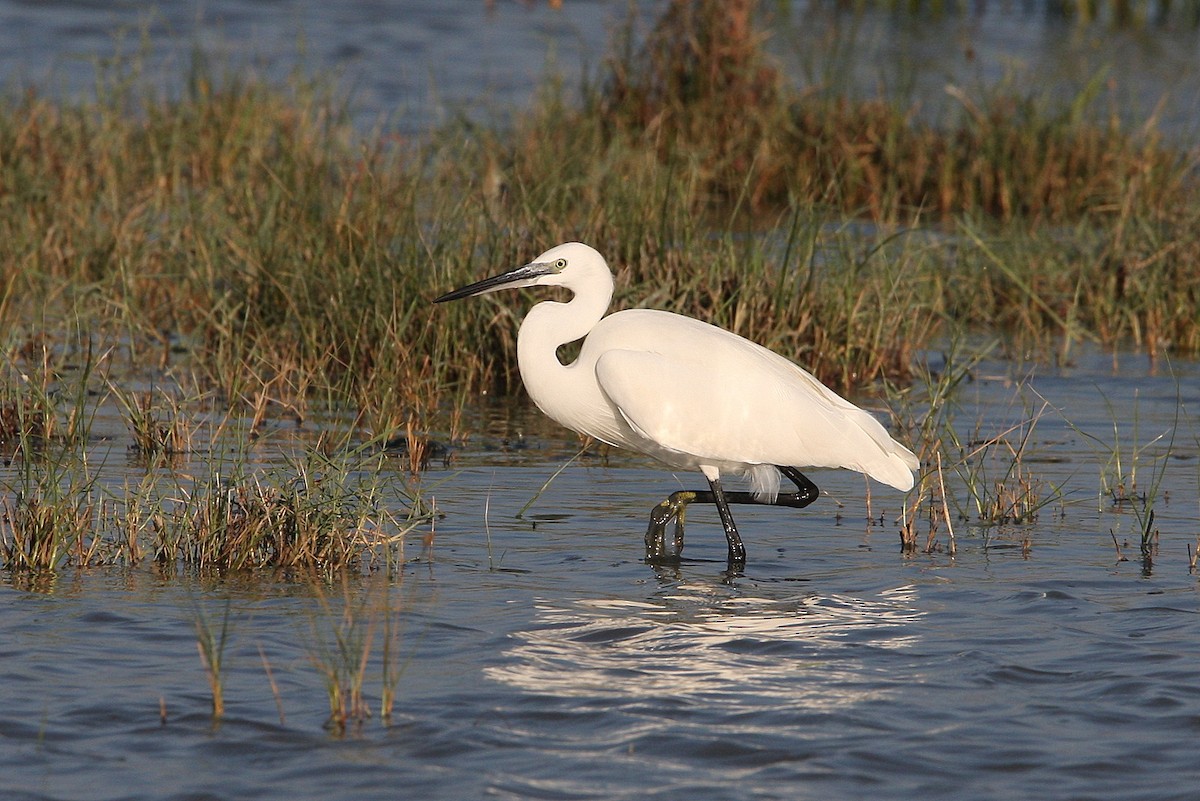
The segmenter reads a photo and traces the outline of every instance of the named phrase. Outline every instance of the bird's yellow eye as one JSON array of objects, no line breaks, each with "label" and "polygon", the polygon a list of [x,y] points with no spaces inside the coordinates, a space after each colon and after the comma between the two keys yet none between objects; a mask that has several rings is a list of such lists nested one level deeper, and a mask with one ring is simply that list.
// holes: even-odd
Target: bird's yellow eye
[{"label": "bird's yellow eye", "polygon": [[567,260],[563,258],[560,258],[555,261],[553,265],[556,272],[561,272],[567,265]]}]

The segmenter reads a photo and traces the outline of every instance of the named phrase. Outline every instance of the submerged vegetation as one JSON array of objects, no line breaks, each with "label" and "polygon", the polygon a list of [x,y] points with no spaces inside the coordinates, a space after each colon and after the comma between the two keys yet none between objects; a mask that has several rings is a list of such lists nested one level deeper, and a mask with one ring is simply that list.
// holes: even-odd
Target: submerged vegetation
[{"label": "submerged vegetation", "polygon": [[[764,53],[752,0],[675,0],[644,39],[631,23],[577,95],[550,81],[530,110],[504,125],[460,120],[413,142],[356,131],[334,88],[298,79],[285,88],[213,72],[198,58],[179,96],[163,96],[141,77],[136,56],[100,70],[94,101],[64,101],[29,92],[0,102],[0,450],[7,461],[0,514],[0,567],[50,571],[64,566],[151,561],[168,569],[334,569],[389,560],[404,531],[430,514],[402,477],[427,463],[430,429],[456,433],[463,401],[480,391],[518,392],[513,343],[520,313],[502,302],[433,309],[428,300],[447,288],[514,265],[559,241],[585,240],[604,252],[617,274],[617,304],[665,307],[710,321],[776,349],[844,392],[913,379],[917,352],[950,338],[987,332],[1009,352],[1062,356],[1073,342],[1135,343],[1150,353],[1200,354],[1200,211],[1195,154],[1171,146],[1149,123],[1132,129],[1099,111],[1103,87],[1091,86],[1066,109],[1031,90],[955,88],[960,112],[923,122],[903,103],[790,85]],[[961,447],[947,454],[941,502],[1001,519],[1025,519],[1047,501],[1035,478],[1009,471],[991,487]],[[333,408],[354,420],[340,436],[302,445],[290,469],[274,474],[249,467],[245,458],[269,421],[304,421]],[[138,487],[107,488],[85,453],[91,417],[103,403],[118,409],[147,479]],[[1016,465],[1032,423],[981,448],[1009,449]],[[367,467],[389,442],[403,448],[407,464]],[[401,521],[378,501],[390,475],[388,491],[410,501]],[[944,498],[949,475],[959,475],[960,500]],[[212,445],[233,441],[238,457]]]}]

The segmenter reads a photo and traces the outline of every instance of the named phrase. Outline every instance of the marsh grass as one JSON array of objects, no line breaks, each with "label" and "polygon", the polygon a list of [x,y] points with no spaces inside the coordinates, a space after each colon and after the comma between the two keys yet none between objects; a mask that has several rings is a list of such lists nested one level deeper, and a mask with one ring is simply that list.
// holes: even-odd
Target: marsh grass
[{"label": "marsh grass", "polygon": [[[1182,399],[1177,392],[1175,417],[1170,428],[1142,442],[1139,394],[1135,389],[1130,419],[1119,415],[1109,399],[1105,398],[1112,420],[1112,439],[1110,443],[1093,436],[1088,437],[1107,453],[1101,475],[1101,492],[1109,498],[1114,509],[1127,509],[1133,512],[1143,532],[1150,531],[1154,505],[1160,496],[1160,488],[1175,442],[1179,427]],[[1132,429],[1125,440],[1122,430],[1122,420],[1132,420]],[[1138,472],[1151,474],[1139,490]],[[1143,533],[1143,546],[1148,534]]]},{"label": "marsh grass", "polygon": [[[928,527],[923,552],[929,553],[945,549],[952,556],[958,547],[953,522],[959,520],[984,533],[985,539],[1019,537],[1023,552],[1028,553],[1032,546],[1031,526],[1044,508],[1062,499],[1061,487],[1046,482],[1031,469],[1026,459],[1032,436],[1040,417],[1039,413],[1015,424],[1007,430],[983,439],[964,442],[947,426],[947,439],[933,442],[932,457],[907,503],[900,531],[902,551],[913,552],[918,549],[919,538],[918,521],[925,520]],[[944,526],[949,542],[944,546],[937,537]]]},{"label": "marsh grass", "polygon": [[[905,219],[917,208],[937,217],[969,213],[1009,219],[1065,220],[1104,209],[1136,183],[1147,200],[1162,208],[1176,195],[1187,160],[1162,143],[1151,125],[1144,134],[1126,132],[1105,109],[1105,73],[1097,73],[1070,101],[1053,103],[1006,80],[989,87],[947,87],[958,110],[934,122],[904,102],[855,97],[827,89],[848,85],[843,76],[814,68],[822,82],[798,89],[789,84],[761,46],[766,36],[755,24],[772,13],[755,0],[673,0],[640,45],[635,43],[638,25],[632,23],[618,36],[602,79],[599,103],[611,137],[646,137],[663,153],[689,152],[707,189],[724,198],[744,198],[755,207],[800,199],[808,203],[834,200],[848,213],[865,211],[880,220]],[[834,40],[827,49],[835,52],[854,43]]]},{"label": "marsh grass", "polygon": [[[1176,25],[1193,28],[1200,27],[1200,4],[1194,0],[1061,0],[1039,9],[1039,13],[1074,21],[1081,25],[1101,24],[1132,28],[1161,27]],[[943,0],[854,0],[850,4],[840,0],[820,0],[819,4],[842,8],[848,5],[857,11],[873,7],[896,13],[905,13],[917,19],[931,17],[952,16],[967,13],[973,8],[970,4]]]},{"label": "marsh grass", "polygon": [[[891,401],[902,429],[906,431],[923,467],[907,500],[900,527],[901,549],[912,554],[920,548],[919,522],[927,523],[924,553],[944,550],[953,555],[957,548],[954,520],[967,523],[971,530],[982,531],[986,539],[1017,536],[1026,555],[1032,547],[1031,526],[1047,506],[1063,500],[1063,487],[1043,480],[1030,465],[1039,454],[1035,433],[1039,423],[1052,408],[1025,380],[1016,382],[1011,403],[1016,421],[1006,425],[998,420],[978,420],[966,426],[959,420],[959,393],[964,384],[975,379],[981,362],[994,350],[994,346],[972,345],[956,339],[943,354],[941,366],[933,370],[926,361],[918,371],[918,378],[911,387],[891,394]],[[1026,398],[1031,395],[1041,401],[1035,409]],[[944,529],[949,540],[941,544],[939,534]]]},{"label": "marsh grass", "polygon": [[[335,575],[320,575],[299,570],[293,577],[306,587],[313,603],[303,635],[309,662],[325,687],[329,708],[325,728],[337,737],[360,730],[372,716],[370,701],[375,679],[379,682],[379,717],[386,724],[392,720],[397,702],[399,681],[409,660],[403,646],[404,619],[402,603],[396,598],[403,585],[402,572],[382,571],[369,577],[343,571]],[[226,711],[227,656],[238,620],[230,600],[223,601],[223,609],[216,615],[199,600],[194,598],[192,615],[197,650],[210,692],[213,723],[218,724]],[[260,644],[257,651],[278,712],[280,725],[287,725],[283,699],[266,652]]]},{"label": "marsh grass", "polygon": [[45,332],[6,349],[0,349],[0,450],[7,463],[16,458],[37,459],[41,454],[73,451],[83,443],[91,426],[95,405],[91,400],[95,385],[109,366],[112,351],[97,352],[90,339],[80,331],[78,320],[61,320],[61,331]]},{"label": "marsh grass", "polygon": [[261,663],[275,702],[278,713],[281,726],[286,726],[286,716],[281,694],[268,658],[260,643],[257,650],[259,654]]},{"label": "marsh grass", "polygon": [[126,425],[133,439],[130,449],[143,458],[152,460],[159,457],[170,458],[181,456],[192,449],[193,428],[184,412],[182,400],[160,388],[138,393],[128,392],[110,383],[110,391],[122,410]]},{"label": "marsh grass", "polygon": [[[1093,81],[1065,106],[1011,86],[952,89],[957,108],[940,120],[922,121],[901,103],[790,85],[764,52],[758,2],[671,1],[642,45],[628,28],[614,38],[609,57],[574,93],[549,79],[532,107],[504,124],[461,119],[408,141],[354,130],[337,88],[301,77],[279,87],[218,70],[197,56],[177,97],[152,89],[134,52],[99,66],[94,101],[58,101],[32,91],[0,100],[0,244],[0,451],[20,469],[5,475],[5,565],[62,566],[66,555],[209,570],[295,568],[336,571],[354,564],[386,564],[425,505],[403,485],[392,487],[409,507],[395,520],[360,478],[370,470],[363,443],[395,443],[409,473],[420,473],[439,453],[432,432],[455,430],[465,404],[482,393],[519,393],[514,341],[526,302],[512,297],[434,308],[428,300],[452,287],[522,263],[559,240],[587,240],[606,254],[617,275],[614,307],[654,306],[701,318],[766,344],[845,392],[923,381],[917,352],[967,335],[994,338],[1003,352],[1062,358],[1077,340],[1137,344],[1150,353],[1200,354],[1200,214],[1194,154],[1166,144],[1151,121],[1128,131],[1106,114],[1103,82]],[[1033,416],[1004,436],[985,433],[973,446],[912,426],[926,471],[904,517],[910,524],[935,495],[948,531],[949,509],[990,522],[1029,520],[1055,493],[1024,468]],[[275,423],[304,421],[323,409],[352,418],[356,442],[317,447],[274,475],[206,449],[202,421],[214,417],[242,454]],[[134,451],[146,456],[147,480],[129,483],[127,498],[97,497],[81,456],[97,391],[121,406]],[[963,374],[952,371],[929,390],[936,406]],[[115,505],[115,525],[95,520],[99,501]]]},{"label": "marsh grass", "polygon": [[227,601],[219,626],[213,623],[197,601],[194,605],[194,625],[197,641],[197,648],[210,688],[214,721],[218,721],[223,717],[225,708],[224,693],[224,656],[231,632],[230,627],[231,602]]},{"label": "marsh grass", "polygon": [[320,584],[313,584],[321,612],[312,619],[313,637],[310,658],[326,685],[330,711],[325,727],[339,735],[351,728],[360,728],[371,715],[365,692],[367,675],[381,617],[384,625],[384,667],[381,715],[389,719],[394,703],[395,684],[399,675],[396,659],[397,637],[389,587],[384,585],[381,600],[370,586],[356,595],[347,577],[343,576],[341,583],[341,597],[335,606]]},{"label": "marsh grass", "polygon": [[395,602],[393,594],[395,584],[402,580],[404,574],[397,572],[389,575],[384,573],[385,584],[381,579],[374,608],[376,614],[382,619],[380,673],[380,716],[386,725],[392,721],[398,695],[397,689],[403,672],[408,664],[408,655],[402,648],[402,640],[404,632],[402,610]]},{"label": "marsh grass", "polygon": [[[918,550],[918,524],[923,519],[929,520],[925,552],[936,550],[939,522],[946,526],[948,532],[954,531],[950,511],[951,502],[946,493],[943,454],[948,431],[952,431],[954,418],[953,404],[958,388],[972,377],[973,371],[989,351],[981,347],[968,349],[961,341],[955,340],[943,354],[940,368],[933,368],[928,358],[917,363],[916,378],[912,385],[902,388],[889,385],[889,398],[899,425],[923,468],[917,474],[915,488],[909,494],[902,512],[900,524],[901,550],[907,554]],[[926,505],[926,515],[920,510]]]},{"label": "marsh grass", "polygon": [[348,568],[375,570],[402,560],[405,534],[428,519],[429,514],[413,504],[405,517],[392,510],[405,498],[402,484],[379,481],[367,485],[334,471],[326,475],[274,473],[224,479],[216,474],[206,481],[166,483],[150,480],[127,486],[119,498],[94,486],[95,474],[78,472],[79,464],[63,463],[51,469],[31,468],[18,483],[6,482],[7,493],[0,503],[0,567],[12,570],[56,570],[68,565],[139,564],[149,558],[169,573],[181,570],[216,573],[232,570],[314,570],[325,574]]},{"label": "marsh grass", "polygon": [[0,557],[8,570],[36,572],[52,572],[70,564],[86,566],[95,559],[99,541],[93,535],[103,514],[92,496],[87,492],[69,489],[63,492],[49,491],[4,498],[0,506]]},{"label": "marsh grass", "polygon": [[23,451],[27,452],[30,444],[39,444],[45,441],[47,436],[49,418],[45,410],[26,396],[8,397],[0,402],[0,447],[8,458]]},{"label": "marsh grass", "polygon": [[419,505],[410,503],[407,518],[388,510],[400,499],[411,497],[403,484],[382,463],[385,456],[379,453],[369,456],[338,454],[330,458],[314,450],[286,467],[255,474],[236,472],[226,478],[215,472],[204,482],[177,485],[170,497],[164,497],[139,524],[152,530],[155,561],[165,567],[186,567],[203,571],[262,569],[308,570],[329,576],[346,569],[382,569],[402,559],[405,533],[429,519]]},{"label": "marsh grass", "polygon": [[[1093,446],[1101,465],[1098,496],[1098,511],[1110,510],[1119,514],[1132,514],[1134,521],[1133,529],[1137,536],[1143,573],[1149,576],[1160,550],[1160,530],[1155,524],[1155,505],[1167,501],[1161,488],[1168,466],[1177,453],[1176,445],[1185,408],[1181,389],[1177,380],[1174,418],[1168,427],[1147,439],[1143,438],[1139,399],[1141,393],[1135,389],[1130,411],[1125,414],[1118,413],[1111,399],[1102,394],[1111,419],[1111,439],[1082,430],[1068,421],[1068,425]],[[1109,529],[1120,561],[1126,560],[1115,529]]]},{"label": "marsh grass", "polygon": [[[955,441],[955,447],[966,451],[955,466],[968,493],[970,507],[974,513],[974,519],[991,524],[1023,524],[1035,521],[1041,509],[1056,499],[1058,489],[1045,487],[1044,482],[1031,472],[1026,461],[1035,430],[1047,407],[1043,405],[1040,409],[1024,417],[1002,432],[966,443]],[[966,511],[960,511],[960,517],[970,519]]]},{"label": "marsh grass", "polygon": [[[1177,525],[1176,518],[1161,513],[1171,499],[1165,488],[1168,469],[1192,459],[1190,452],[1180,448],[1181,437],[1190,421],[1181,385],[1177,380],[1173,415],[1147,432],[1136,387],[1130,401],[1115,401],[1097,388],[1097,396],[1108,409],[1110,431],[1087,430],[1073,422],[1068,409],[1052,406],[1030,375],[1012,381],[1011,413],[1003,415],[993,411],[975,421],[961,420],[963,386],[981,376],[979,366],[995,348],[952,342],[939,367],[931,369],[927,358],[911,386],[892,390],[889,397],[902,436],[920,456],[923,468],[907,500],[900,527],[901,548],[906,553],[954,552],[964,531],[955,531],[955,521],[967,523],[966,534],[981,536],[985,544],[1016,545],[1028,556],[1043,516],[1053,506],[1055,516],[1065,517],[1071,505],[1093,503],[1097,514],[1114,516],[1108,531],[1118,562],[1139,558],[1143,576],[1151,575],[1162,557],[1162,539]],[[1061,461],[1053,454],[1061,435],[1038,433],[1050,417],[1052,426],[1064,427],[1096,454],[1056,483],[1039,474],[1039,463]],[[1095,483],[1080,499],[1079,479],[1095,468]],[[1189,570],[1194,569],[1196,557],[1189,541],[1187,547]],[[939,541],[944,531],[948,542]]]},{"label": "marsh grass", "polygon": [[[387,568],[402,560],[405,534],[430,518],[380,442],[357,440],[352,429],[332,430],[313,443],[294,443],[280,453],[274,466],[261,465],[253,454],[261,444],[256,418],[243,418],[237,408],[214,415],[211,398],[186,396],[179,387],[136,393],[119,388],[108,375],[97,378],[94,365],[68,369],[65,362],[53,370],[54,380],[26,378],[11,394],[15,411],[7,466],[0,474],[0,568],[19,571],[54,571],[68,566],[137,565],[150,558],[163,571],[306,570],[331,574],[349,568],[368,570]],[[98,478],[122,447],[91,431],[102,408],[118,412],[128,428],[134,471],[119,487]]]},{"label": "marsh grass", "polygon": [[[559,240],[584,239],[604,251],[618,272],[617,305],[659,305],[718,323],[774,346],[842,389],[907,378],[913,350],[961,326],[995,329],[1019,347],[1082,336],[1112,343],[1131,337],[1150,350],[1200,351],[1194,308],[1200,293],[1193,265],[1200,252],[1192,156],[1166,146],[1150,127],[1130,133],[1086,111],[1099,102],[1095,88],[1063,110],[1004,89],[960,91],[963,113],[926,126],[896,104],[801,91],[787,84],[762,50],[755,2],[671,2],[643,47],[617,37],[602,70],[586,79],[578,100],[550,81],[532,109],[505,126],[461,121],[404,144],[352,130],[336,89],[298,79],[280,88],[215,71],[199,57],[179,98],[164,98],[142,85],[136,54],[102,69],[96,102],[71,106],[30,93],[0,103],[0,177],[16,214],[0,218],[0,286],[5,286],[4,324],[35,337],[54,330],[56,316],[121,331],[131,360],[188,369],[206,391],[254,410],[255,417],[304,416],[314,400],[351,406],[369,432],[428,431],[445,412],[480,390],[512,392],[518,385],[511,348],[520,315],[508,300],[432,310],[427,301],[445,288],[519,263]],[[932,223],[939,232],[935,240],[906,233]],[[846,224],[865,215],[878,227]]]},{"label": "marsh grass", "polygon": [[4,448],[4,467],[0,491],[0,567],[33,572],[52,572],[70,564],[83,567],[107,556],[107,546],[98,531],[114,509],[96,487],[97,467],[83,450],[94,418],[94,404],[90,402],[89,388],[98,365],[89,352],[81,364],[73,364],[64,350],[53,348],[44,338],[4,365],[0,407],[5,422],[0,441]]}]

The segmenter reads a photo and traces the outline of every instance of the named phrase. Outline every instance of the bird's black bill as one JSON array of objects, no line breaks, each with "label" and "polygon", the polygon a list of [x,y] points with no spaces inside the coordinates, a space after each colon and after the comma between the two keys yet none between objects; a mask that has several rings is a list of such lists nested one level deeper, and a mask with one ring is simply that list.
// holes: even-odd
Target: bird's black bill
[{"label": "bird's black bill", "polygon": [[531,263],[503,274],[484,279],[445,294],[435,299],[433,303],[441,303],[501,290],[508,288],[514,288],[532,285],[541,276],[549,274],[554,271],[547,265],[538,263]]}]

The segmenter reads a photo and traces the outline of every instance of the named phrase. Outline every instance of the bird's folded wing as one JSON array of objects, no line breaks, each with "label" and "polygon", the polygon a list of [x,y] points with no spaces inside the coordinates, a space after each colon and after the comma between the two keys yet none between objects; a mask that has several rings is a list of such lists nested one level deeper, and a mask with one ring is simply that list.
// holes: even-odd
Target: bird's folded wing
[{"label": "bird's folded wing", "polygon": [[[610,350],[597,361],[596,372],[600,386],[633,430],[649,441],[667,450],[713,461],[763,463],[783,451],[776,446],[786,395],[756,372],[733,370],[734,365],[723,365],[718,353],[712,353],[712,361],[684,361],[650,351]],[[793,439],[792,432],[785,432],[785,438]]]},{"label": "bird's folded wing", "polygon": [[684,359],[649,351],[616,349],[605,352],[596,362],[596,375],[601,388],[632,429],[657,448],[690,456],[702,462],[844,467],[864,472],[903,490],[912,484],[910,466],[915,466],[915,457],[892,440],[875,418],[821,386],[813,377],[779,357],[733,352],[716,347],[699,359]]}]

